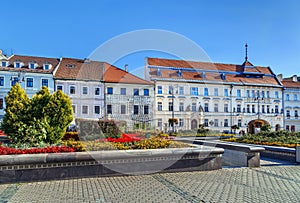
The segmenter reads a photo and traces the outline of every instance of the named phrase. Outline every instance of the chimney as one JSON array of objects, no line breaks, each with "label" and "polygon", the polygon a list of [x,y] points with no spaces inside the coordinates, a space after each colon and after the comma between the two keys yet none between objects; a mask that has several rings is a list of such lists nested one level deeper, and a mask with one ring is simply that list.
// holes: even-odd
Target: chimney
[{"label": "chimney", "polygon": [[279,80],[280,81],[282,81],[283,77],[283,74],[278,74],[277,77]]},{"label": "chimney", "polygon": [[128,71],[128,64],[125,64],[124,68],[127,73]]},{"label": "chimney", "polygon": [[298,81],[297,76],[298,75],[293,75],[292,77],[292,81],[297,82]]}]

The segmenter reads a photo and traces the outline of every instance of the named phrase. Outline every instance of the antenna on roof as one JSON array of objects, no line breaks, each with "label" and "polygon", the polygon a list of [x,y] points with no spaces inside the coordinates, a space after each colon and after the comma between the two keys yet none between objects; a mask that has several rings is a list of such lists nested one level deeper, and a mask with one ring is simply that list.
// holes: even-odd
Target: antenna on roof
[{"label": "antenna on roof", "polygon": [[248,59],[248,46],[246,42],[245,47],[245,61],[249,60]]}]

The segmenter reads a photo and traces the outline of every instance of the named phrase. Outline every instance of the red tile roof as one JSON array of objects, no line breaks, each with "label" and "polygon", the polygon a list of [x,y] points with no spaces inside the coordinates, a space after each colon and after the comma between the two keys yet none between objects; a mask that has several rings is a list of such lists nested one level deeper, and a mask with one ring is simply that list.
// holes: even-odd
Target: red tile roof
[{"label": "red tile roof", "polygon": [[118,83],[137,84],[141,84],[148,85],[153,84],[153,83],[140,78],[132,74],[107,63],[105,63],[105,74],[104,81],[107,83]]},{"label": "red tile roof", "polygon": [[[60,60],[57,58],[51,58],[43,57],[31,56],[13,55],[8,58],[9,64],[9,66],[7,67],[0,67],[0,70],[8,70],[17,71],[22,70],[28,72],[47,73],[52,73],[57,65],[58,65]],[[14,62],[18,62],[16,61],[21,62],[25,65],[20,68],[14,68]],[[51,64],[52,66],[49,70],[45,70],[44,71],[43,66],[46,63]],[[30,69],[28,64],[33,62],[38,65],[37,66],[35,69]]]},{"label": "red tile roof", "polygon": [[284,80],[280,82],[282,83],[284,87],[291,88],[300,88],[300,82],[293,81],[289,80]]},{"label": "red tile roof", "polygon": [[55,73],[54,78],[59,79],[68,79],[87,80],[102,81],[103,79],[103,73],[102,75],[103,69],[103,62],[92,61],[79,59],[69,58],[62,58],[61,62]]},{"label": "red tile roof", "polygon": [[[140,84],[153,84],[136,76],[123,70],[116,67],[105,62],[91,61],[83,60],[81,59],[63,58],[55,74],[54,78],[59,79],[88,80],[103,81],[107,83],[117,83]],[[104,79],[103,76],[103,70],[104,72]]]},{"label": "red tile roof", "polygon": [[[152,58],[148,58],[148,61],[150,76],[158,78],[168,78],[194,80],[212,81],[227,82],[244,83],[280,85],[275,76],[269,67],[254,66],[252,67],[243,67],[242,65],[228,64],[217,63],[203,62],[199,62],[179,60],[168,59]],[[247,74],[264,74],[268,75],[262,77],[264,78],[246,77]],[[179,77],[177,73],[178,72],[177,68],[180,68],[182,71],[182,77]],[[156,70],[160,67],[161,76],[157,76]],[[225,78],[223,81],[220,74],[225,72]],[[205,72],[205,78],[203,78],[201,72]],[[194,71],[183,70],[185,69],[191,69],[191,67]]]}]

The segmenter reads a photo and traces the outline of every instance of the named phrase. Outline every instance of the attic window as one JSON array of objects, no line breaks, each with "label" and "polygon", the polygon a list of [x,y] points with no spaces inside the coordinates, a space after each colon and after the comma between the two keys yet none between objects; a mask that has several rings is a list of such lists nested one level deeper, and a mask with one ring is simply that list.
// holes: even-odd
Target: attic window
[{"label": "attic window", "polygon": [[1,64],[2,67],[7,67],[7,61],[2,61]]},{"label": "attic window", "polygon": [[51,69],[51,64],[50,64],[47,62],[43,64],[43,68],[44,70],[48,70]]},{"label": "attic window", "polygon": [[66,67],[71,68],[75,68],[75,64],[66,64]]},{"label": "attic window", "polygon": [[17,61],[15,62],[14,63],[14,67],[17,68],[21,68],[21,62]]},{"label": "attic window", "polygon": [[157,71],[156,75],[157,73],[157,76],[161,76],[161,70],[159,69],[157,69],[156,73]]},{"label": "attic window", "polygon": [[183,71],[179,70],[177,72],[178,77],[182,77],[182,72]]},{"label": "attic window", "polygon": [[29,63],[29,68],[31,69],[35,69],[36,65],[33,61],[32,63]]},{"label": "attic window", "polygon": [[221,75],[221,79],[224,80],[226,80],[226,76],[225,73],[222,73]]}]

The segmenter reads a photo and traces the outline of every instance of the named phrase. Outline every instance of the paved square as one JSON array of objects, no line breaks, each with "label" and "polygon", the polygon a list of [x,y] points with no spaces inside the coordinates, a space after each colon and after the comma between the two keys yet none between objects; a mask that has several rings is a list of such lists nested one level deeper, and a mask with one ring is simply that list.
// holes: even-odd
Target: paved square
[{"label": "paved square", "polygon": [[279,164],[268,160],[261,163],[265,166],[258,168],[225,168],[221,170],[202,172],[165,173],[136,176],[103,177],[75,179],[67,180],[0,185],[0,202],[181,202],[275,202],[300,202],[300,165]]}]

